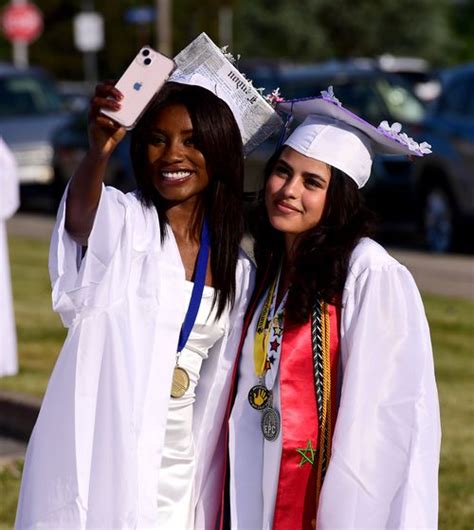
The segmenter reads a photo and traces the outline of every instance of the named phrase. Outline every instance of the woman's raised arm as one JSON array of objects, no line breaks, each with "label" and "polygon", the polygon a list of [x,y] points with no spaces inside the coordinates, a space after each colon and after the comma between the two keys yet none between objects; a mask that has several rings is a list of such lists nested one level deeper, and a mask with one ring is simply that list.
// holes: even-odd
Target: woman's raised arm
[{"label": "woman's raised arm", "polygon": [[125,136],[126,130],[107,117],[100,113],[101,107],[117,111],[120,107],[121,93],[114,87],[111,81],[97,85],[94,96],[91,100],[88,121],[89,148],[70,181],[66,203],[66,229],[72,238],[79,244],[87,247],[87,241],[91,231],[100,197],[102,184],[110,156],[118,144]]}]

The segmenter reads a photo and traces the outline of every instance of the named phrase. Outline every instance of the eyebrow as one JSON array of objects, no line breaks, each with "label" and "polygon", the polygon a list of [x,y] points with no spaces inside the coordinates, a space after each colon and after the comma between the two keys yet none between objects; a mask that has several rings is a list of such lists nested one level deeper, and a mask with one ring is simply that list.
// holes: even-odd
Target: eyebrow
[{"label": "eyebrow", "polygon": [[[326,184],[327,182],[326,178],[321,175],[315,173],[307,172],[303,172],[303,176],[306,178],[315,178],[321,182],[321,183]],[[276,165],[280,164],[293,173],[294,173],[294,170],[292,166],[283,159],[280,158],[277,162]]]},{"label": "eyebrow", "polygon": [[[159,128],[152,128],[150,131],[151,134],[167,134],[167,131]],[[195,131],[191,127],[191,129],[180,130],[180,134],[186,135],[184,134],[191,134]]]}]

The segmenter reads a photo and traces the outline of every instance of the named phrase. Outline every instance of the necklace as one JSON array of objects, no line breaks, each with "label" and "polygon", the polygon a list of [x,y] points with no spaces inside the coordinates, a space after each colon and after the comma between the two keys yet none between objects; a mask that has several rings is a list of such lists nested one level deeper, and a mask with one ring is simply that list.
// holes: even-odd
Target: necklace
[{"label": "necklace", "polygon": [[179,366],[179,360],[182,350],[185,346],[195,322],[199,309],[202,297],[205,281],[209,257],[210,243],[209,230],[207,220],[204,219],[201,234],[200,248],[197,259],[195,279],[190,300],[184,321],[181,328],[177,349],[176,358],[176,364],[173,372],[171,394],[171,398],[181,398],[189,388],[190,382],[189,374],[183,367]]},{"label": "necklace", "polygon": [[273,407],[273,397],[272,392],[277,376],[281,351],[281,345],[283,334],[284,307],[286,302],[287,292],[282,298],[278,307],[276,307],[276,300],[280,278],[281,268],[269,289],[258,320],[254,344],[254,367],[258,382],[250,390],[248,396],[249,405],[253,408],[262,412],[261,428],[263,436],[269,441],[277,440],[280,430],[280,416],[278,410]]}]

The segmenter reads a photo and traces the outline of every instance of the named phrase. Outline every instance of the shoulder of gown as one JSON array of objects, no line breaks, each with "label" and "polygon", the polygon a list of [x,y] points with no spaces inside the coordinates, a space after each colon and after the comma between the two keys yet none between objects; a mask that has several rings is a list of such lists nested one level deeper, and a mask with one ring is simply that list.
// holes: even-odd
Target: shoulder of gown
[{"label": "shoulder of gown", "polygon": [[385,248],[375,241],[369,238],[362,238],[354,249],[351,255],[349,267],[349,276],[357,277],[362,272],[367,269],[378,270],[391,267],[403,267],[398,261],[389,254]]}]

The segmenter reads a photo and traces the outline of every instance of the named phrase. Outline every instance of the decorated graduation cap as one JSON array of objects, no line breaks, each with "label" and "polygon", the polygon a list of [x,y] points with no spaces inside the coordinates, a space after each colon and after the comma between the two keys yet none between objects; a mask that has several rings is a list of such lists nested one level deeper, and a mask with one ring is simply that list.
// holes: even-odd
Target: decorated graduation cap
[{"label": "decorated graduation cap", "polygon": [[202,87],[212,92],[229,106],[239,127],[246,155],[254,149],[282,125],[282,121],[271,104],[276,99],[274,93],[267,98],[263,97],[260,89],[256,89],[252,84],[235,66],[233,57],[224,47],[221,51],[205,33],[202,33],[175,57],[176,68],[170,77],[169,81]]},{"label": "decorated graduation cap", "polygon": [[421,145],[401,131],[402,127],[398,122],[391,126],[384,120],[377,128],[342,106],[341,102],[335,96],[331,86],[328,90],[321,92],[321,97],[291,100],[278,103],[277,110],[302,122],[283,143],[306,156],[324,162],[341,170],[354,180],[361,189],[370,177],[373,156],[377,154],[422,156],[431,152],[430,145],[424,141]]}]

